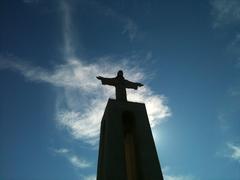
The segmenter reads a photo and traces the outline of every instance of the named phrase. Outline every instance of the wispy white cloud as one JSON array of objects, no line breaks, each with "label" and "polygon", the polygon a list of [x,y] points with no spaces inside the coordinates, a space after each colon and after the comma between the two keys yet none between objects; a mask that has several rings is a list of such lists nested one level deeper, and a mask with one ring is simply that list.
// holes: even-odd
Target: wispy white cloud
[{"label": "wispy white cloud", "polygon": [[227,145],[230,151],[230,155],[227,156],[230,157],[230,158],[239,162],[240,162],[240,145],[235,145],[231,143],[228,143]]},{"label": "wispy white cloud", "polygon": [[[61,127],[67,128],[74,138],[83,140],[91,144],[95,144],[98,138],[100,121],[103,114],[108,97],[114,97],[114,88],[112,87],[102,86],[100,82],[94,77],[97,75],[101,75],[109,77],[113,77],[119,69],[123,69],[126,77],[133,81],[144,81],[144,77],[146,76],[143,71],[135,67],[128,67],[127,60],[122,60],[120,64],[115,64],[106,59],[101,59],[98,63],[92,64],[83,64],[79,59],[70,59],[64,64],[56,66],[53,71],[46,70],[40,67],[37,67],[17,61],[10,57],[0,57],[0,68],[11,68],[21,73],[29,80],[46,82],[54,86],[63,88],[63,92],[58,95],[56,106],[57,111],[56,118]],[[128,98],[130,101],[145,102],[152,128],[153,127],[162,122],[167,117],[171,115],[169,108],[166,104],[166,97],[155,93],[146,85],[135,92],[136,90],[128,91]]]},{"label": "wispy white cloud", "polygon": [[191,176],[187,176],[177,175],[179,176],[171,175],[165,175],[164,178],[164,180],[194,180],[196,179]]},{"label": "wispy white cloud", "polygon": [[219,151],[216,152],[216,156],[230,159],[233,161],[238,162],[240,163],[240,145],[236,143],[231,142],[227,142],[229,143],[224,144],[223,148]]},{"label": "wispy white cloud", "polygon": [[65,148],[61,148],[59,149],[55,149],[54,152],[60,154],[64,154],[69,153],[69,150]]},{"label": "wispy white cloud", "polygon": [[82,179],[85,180],[96,180],[96,175],[90,175],[86,176],[82,176]]},{"label": "wispy white cloud", "polygon": [[60,3],[60,7],[62,10],[62,17],[63,21],[62,25],[64,42],[64,46],[65,58],[68,58],[73,55],[75,51],[72,37],[73,29],[72,24],[71,11],[71,7],[67,1],[65,0],[61,0]]},{"label": "wispy white cloud", "polygon": [[78,157],[78,156],[74,154],[68,149],[64,148],[59,148],[61,149],[55,149],[54,151],[55,153],[64,157],[71,163],[74,167],[82,169],[85,168],[91,167],[92,165],[91,163],[83,159]]},{"label": "wispy white cloud", "polygon": [[[0,68],[7,68],[21,73],[27,79],[33,81],[45,82],[56,87],[61,87],[62,90],[58,92],[56,107],[56,119],[61,128],[66,128],[73,137],[93,145],[97,143],[100,127],[100,123],[108,97],[114,97],[114,87],[102,86],[100,82],[96,78],[97,75],[109,77],[114,77],[119,69],[123,70],[126,78],[132,81],[144,82],[148,75],[141,69],[135,66],[139,63],[131,57],[127,57],[120,59],[115,59],[111,57],[101,57],[94,63],[87,63],[87,61],[75,56],[74,51],[74,45],[71,31],[72,27],[71,18],[71,9],[67,1],[62,1],[63,19],[63,29],[65,58],[65,62],[57,65],[51,70],[25,63],[23,61],[12,56],[0,56]],[[145,102],[151,126],[153,127],[159,124],[169,116],[171,115],[170,108],[166,105],[167,99],[164,95],[160,95],[152,91],[148,84],[138,90],[128,91],[128,100],[140,102]]]},{"label": "wispy white cloud", "polygon": [[214,22],[213,26],[215,27],[219,27],[223,25],[234,23],[239,23],[240,17],[240,1],[238,0],[211,0],[211,4],[213,9],[212,12],[214,18]]},{"label": "wispy white cloud", "polygon": [[197,180],[197,178],[193,176],[189,175],[174,175],[174,174],[170,172],[170,170],[169,166],[167,166],[162,169],[163,171],[164,180]]}]

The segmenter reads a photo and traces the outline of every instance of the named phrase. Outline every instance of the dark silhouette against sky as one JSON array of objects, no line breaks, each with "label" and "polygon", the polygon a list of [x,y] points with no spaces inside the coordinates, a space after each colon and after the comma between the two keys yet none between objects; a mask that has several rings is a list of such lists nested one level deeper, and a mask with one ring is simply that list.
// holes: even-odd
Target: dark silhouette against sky
[{"label": "dark silhouette against sky", "polygon": [[97,79],[101,80],[102,84],[105,85],[115,86],[116,94],[116,100],[121,101],[127,101],[126,87],[127,88],[133,89],[137,90],[139,86],[140,87],[144,85],[143,84],[136,82],[132,82],[125,79],[123,75],[123,71],[121,70],[119,70],[116,77],[114,78],[106,78],[99,76],[98,75]]}]

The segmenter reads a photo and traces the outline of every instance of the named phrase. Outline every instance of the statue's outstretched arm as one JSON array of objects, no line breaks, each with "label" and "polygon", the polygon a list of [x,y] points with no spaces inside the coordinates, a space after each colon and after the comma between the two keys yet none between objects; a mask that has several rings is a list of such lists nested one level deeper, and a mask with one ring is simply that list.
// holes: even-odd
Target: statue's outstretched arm
[{"label": "statue's outstretched arm", "polygon": [[140,87],[145,86],[141,83],[136,83],[138,87]]},{"label": "statue's outstretched arm", "polygon": [[102,76],[97,76],[96,78],[100,80],[104,79],[103,78]]},{"label": "statue's outstretched arm", "polygon": [[139,87],[143,86],[143,84],[137,82],[133,82],[126,80],[125,79],[125,84],[126,88],[137,89]]},{"label": "statue's outstretched arm", "polygon": [[105,85],[110,85],[114,86],[115,84],[115,80],[116,82],[115,78],[105,78],[101,76],[97,76],[96,78],[100,80],[101,80],[102,84]]}]

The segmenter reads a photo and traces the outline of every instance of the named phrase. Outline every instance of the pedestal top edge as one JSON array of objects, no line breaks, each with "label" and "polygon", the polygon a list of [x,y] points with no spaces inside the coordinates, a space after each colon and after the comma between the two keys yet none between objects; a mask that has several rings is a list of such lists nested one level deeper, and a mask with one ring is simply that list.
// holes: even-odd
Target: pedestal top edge
[{"label": "pedestal top edge", "polygon": [[107,104],[111,103],[112,105],[112,103],[119,104],[127,104],[125,105],[130,104],[128,105],[132,104],[133,106],[133,104],[140,105],[144,105],[145,107],[145,103],[136,102],[128,101],[117,101],[116,99],[112,99],[110,98],[109,97],[108,102]]}]

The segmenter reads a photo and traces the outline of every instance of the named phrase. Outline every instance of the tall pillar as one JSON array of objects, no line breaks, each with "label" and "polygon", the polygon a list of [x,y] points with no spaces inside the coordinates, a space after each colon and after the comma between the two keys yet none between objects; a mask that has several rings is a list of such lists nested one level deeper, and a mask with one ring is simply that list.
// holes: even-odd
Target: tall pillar
[{"label": "tall pillar", "polygon": [[101,126],[99,150],[97,176],[97,180],[163,180],[162,172],[158,158],[153,138],[147,114],[145,104],[132,102],[123,102],[110,99],[109,100],[102,119]]}]

